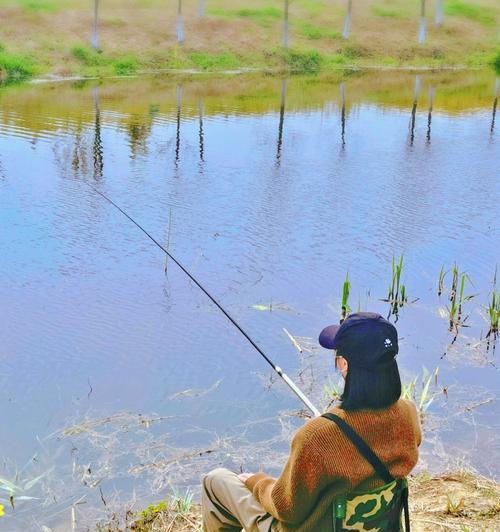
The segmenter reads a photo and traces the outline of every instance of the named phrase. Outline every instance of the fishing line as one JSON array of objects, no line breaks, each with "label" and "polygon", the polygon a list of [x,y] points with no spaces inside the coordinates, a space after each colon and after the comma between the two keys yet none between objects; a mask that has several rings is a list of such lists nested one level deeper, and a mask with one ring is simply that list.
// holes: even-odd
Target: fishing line
[{"label": "fishing line", "polygon": [[113,206],[138,228],[180,268],[216,306],[243,335],[248,341],[284,381],[297,396],[317,418],[321,415],[319,411],[297,386],[280,367],[275,364],[253,340],[249,335],[223,307],[185,267],[163,246],[145,229],[124,210],[106,195],[85,181],[84,181],[90,188]]}]

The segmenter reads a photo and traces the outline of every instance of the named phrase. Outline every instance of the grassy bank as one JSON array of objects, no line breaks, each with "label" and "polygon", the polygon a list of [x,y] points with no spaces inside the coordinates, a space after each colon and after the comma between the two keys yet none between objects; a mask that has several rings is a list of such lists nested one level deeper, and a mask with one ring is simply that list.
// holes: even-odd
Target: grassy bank
[{"label": "grassy bank", "polygon": [[[433,476],[423,474],[410,478],[410,509],[412,530],[416,532],[433,531],[491,531],[500,529],[500,485],[492,481],[469,472],[457,472]],[[192,503],[190,497],[175,495],[168,500],[153,504],[141,511],[129,513],[128,524],[123,524],[119,516],[115,516],[111,521],[98,527],[99,532],[119,532],[132,529],[138,532],[169,531],[176,532],[201,531],[201,522],[200,507]]]},{"label": "grassy bank", "polygon": [[352,66],[428,67],[459,66],[484,66],[495,62],[500,64],[497,31],[500,7],[496,0],[446,0],[444,24],[440,27],[434,23],[434,0],[427,0],[427,38],[424,44],[417,44],[419,3],[412,0],[359,0],[354,2],[351,31],[348,40],[342,37],[346,2],[342,0],[298,0],[290,3],[290,51],[281,48],[283,0],[256,0],[249,5],[242,0],[205,0],[206,12],[201,18],[198,13],[198,0],[183,0],[183,17],[185,24],[185,41],[181,46],[176,43],[176,1],[169,5],[160,0],[137,2],[130,0],[111,0],[101,3],[99,15],[99,52],[89,47],[93,18],[91,3],[80,0],[0,0],[0,19],[9,23],[0,25],[0,76],[4,79],[20,79],[36,75],[73,76],[95,76],[128,75],[144,71],[171,69],[192,69],[202,71],[214,71],[253,68],[289,69],[303,71],[313,71]]}]

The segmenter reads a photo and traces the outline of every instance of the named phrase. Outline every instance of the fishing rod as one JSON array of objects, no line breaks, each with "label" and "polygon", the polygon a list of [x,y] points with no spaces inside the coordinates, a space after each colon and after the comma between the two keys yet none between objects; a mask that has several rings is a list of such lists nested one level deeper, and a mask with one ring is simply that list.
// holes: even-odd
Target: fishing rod
[{"label": "fishing rod", "polygon": [[299,388],[281,368],[275,364],[253,340],[249,335],[223,307],[184,266],[144,228],[116,203],[106,195],[85,181],[84,181],[90,188],[113,206],[119,211],[140,230],[159,248],[193,281],[228,319],[243,335],[272,368],[282,379],[311,412],[318,418],[321,414],[319,411]]}]

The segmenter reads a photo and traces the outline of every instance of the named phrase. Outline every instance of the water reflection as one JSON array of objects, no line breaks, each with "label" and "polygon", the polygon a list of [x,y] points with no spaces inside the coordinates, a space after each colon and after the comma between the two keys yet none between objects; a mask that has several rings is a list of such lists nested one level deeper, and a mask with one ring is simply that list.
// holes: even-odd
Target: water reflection
[{"label": "water reflection", "polygon": [[430,143],[431,139],[431,128],[432,118],[433,104],[435,92],[435,88],[431,86],[428,91],[429,108],[428,109],[427,131],[426,140],[427,138],[427,143]]},{"label": "water reflection", "polygon": [[285,113],[286,98],[287,84],[287,80],[283,78],[281,86],[280,112],[278,130],[277,150],[276,155],[276,165],[279,166],[281,161],[281,154],[283,138],[283,132]]},{"label": "water reflection", "polygon": [[[491,287],[491,270],[499,259],[495,228],[498,217],[497,162],[493,148],[498,86],[492,103],[493,73],[377,74],[283,80],[270,77],[117,81],[91,89],[28,87],[3,91],[0,103],[0,182],[2,189],[2,226],[10,230],[0,231],[0,292],[8,313],[0,323],[3,350],[13,355],[3,359],[0,374],[0,404],[8,404],[1,421],[13,429],[2,434],[0,449],[14,463],[24,463],[36,450],[35,434],[46,435],[86,417],[105,418],[123,410],[173,416],[160,443],[143,423],[134,445],[127,445],[121,432],[113,436],[127,453],[115,453],[112,471],[107,468],[102,481],[105,496],[117,487],[125,500],[137,486],[148,502],[165,493],[151,494],[152,476],[129,476],[126,469],[156,451],[170,457],[167,443],[180,448],[210,448],[213,432],[227,436],[244,455],[244,444],[234,427],[244,417],[250,424],[297,406],[293,398],[278,390],[268,394],[260,379],[261,369],[204,299],[154,251],[122,216],[110,216],[101,199],[74,177],[102,182],[98,185],[201,276],[294,376],[302,372],[301,362],[287,353],[280,334],[283,328],[312,340],[325,315],[337,320],[340,287],[349,268],[352,308],[367,293],[363,308],[387,312],[378,297],[386,293],[392,255],[405,252],[410,296],[421,300],[400,308],[398,325],[405,340],[400,358],[405,380],[437,365],[451,404],[467,386],[496,394],[499,385],[493,359],[494,337],[485,338],[483,313]],[[436,465],[435,448],[451,445],[481,471],[498,471],[498,449],[483,452],[498,426],[498,403],[483,406],[477,427],[455,426],[453,411],[436,398],[430,410],[440,420],[454,421],[425,441],[421,456]],[[468,271],[477,291],[467,326],[452,335],[439,307],[449,305],[432,291],[440,267],[456,261]],[[44,440],[52,455],[61,452],[54,474],[69,495],[85,489],[72,476],[72,438]],[[310,386],[321,404],[327,371],[317,349],[306,362],[319,380]],[[104,452],[82,436],[78,441],[78,464],[99,464]],[[252,451],[256,463],[265,455],[260,444],[280,431],[279,422],[256,435]],[[206,389],[223,378],[222,386],[204,396],[169,400],[176,392]],[[165,169],[166,160],[193,175],[203,170],[203,179],[179,180]],[[197,461],[182,480],[182,487],[197,486],[201,465]],[[411,144],[418,133],[416,120],[419,109],[422,129],[433,149]],[[208,455],[203,470],[232,459],[225,453]],[[174,465],[161,480],[176,482],[181,474]],[[332,137],[343,152],[332,164]],[[251,306],[272,303],[274,312],[257,311]],[[287,444],[276,438],[272,452],[281,453]],[[478,426],[485,439],[468,444]],[[32,516],[54,512],[34,504]],[[278,301],[298,312],[279,311]],[[349,119],[349,150],[344,150]],[[13,531],[31,530],[21,522]],[[29,149],[33,138],[39,139],[36,150]]]},{"label": "water reflection", "polygon": [[178,84],[176,88],[176,106],[177,110],[176,117],[176,132],[175,155],[175,165],[177,169],[179,161],[180,155],[180,128],[181,124],[182,102],[182,96],[183,90],[182,85]]},{"label": "water reflection", "polygon": [[420,92],[421,84],[420,76],[416,74],[415,78],[413,103],[409,128],[410,130],[410,146],[413,146],[415,134],[416,114],[418,104],[418,100]]},{"label": "water reflection", "polygon": [[101,134],[101,122],[99,100],[99,88],[95,86],[92,90],[92,95],[94,107],[94,139],[92,152],[93,154],[93,159],[94,179],[99,182],[103,176],[104,163],[103,162],[103,148]]},{"label": "water reflection", "polygon": [[346,118],[346,102],[345,87],[345,83],[341,81],[340,86],[341,111],[341,134],[342,148],[346,147],[345,146],[345,140]]},{"label": "water reflection", "polygon": [[497,111],[498,95],[500,91],[500,77],[495,80],[494,94],[494,98],[492,112],[492,117],[490,130],[491,134],[493,134],[495,126],[496,113]]},{"label": "water reflection", "polygon": [[199,99],[198,106],[199,128],[198,132],[199,140],[199,157],[201,162],[204,162],[204,141],[203,118],[203,102]]}]

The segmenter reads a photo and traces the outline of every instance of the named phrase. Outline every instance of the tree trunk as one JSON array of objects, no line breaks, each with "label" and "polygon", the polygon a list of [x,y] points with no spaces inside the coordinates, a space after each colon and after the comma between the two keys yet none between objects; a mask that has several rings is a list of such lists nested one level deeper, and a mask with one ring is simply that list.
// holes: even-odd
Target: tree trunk
[{"label": "tree trunk", "polygon": [[444,0],[436,0],[435,22],[437,26],[442,26],[444,21]]},{"label": "tree trunk", "polygon": [[185,39],[184,32],[184,25],[182,13],[182,0],[178,0],[178,8],[177,12],[176,31],[177,41],[178,45],[183,43]]},{"label": "tree trunk", "polygon": [[198,16],[199,18],[203,18],[205,15],[205,0],[198,0]]},{"label": "tree trunk", "polygon": [[98,16],[99,0],[94,0],[94,15],[93,26],[91,44],[94,49],[94,50],[98,50],[99,46],[98,29]]},{"label": "tree trunk", "polygon": [[344,39],[348,39],[350,34],[351,29],[352,13],[352,0],[348,0],[347,8],[347,12],[345,18],[342,36],[343,36]]},{"label": "tree trunk", "polygon": [[419,44],[423,44],[425,42],[426,38],[426,25],[425,8],[426,0],[421,0],[420,18],[419,25],[419,29],[418,42]]},{"label": "tree trunk", "polygon": [[289,49],[289,0],[284,0],[284,13],[283,34],[283,45],[285,49]]}]

